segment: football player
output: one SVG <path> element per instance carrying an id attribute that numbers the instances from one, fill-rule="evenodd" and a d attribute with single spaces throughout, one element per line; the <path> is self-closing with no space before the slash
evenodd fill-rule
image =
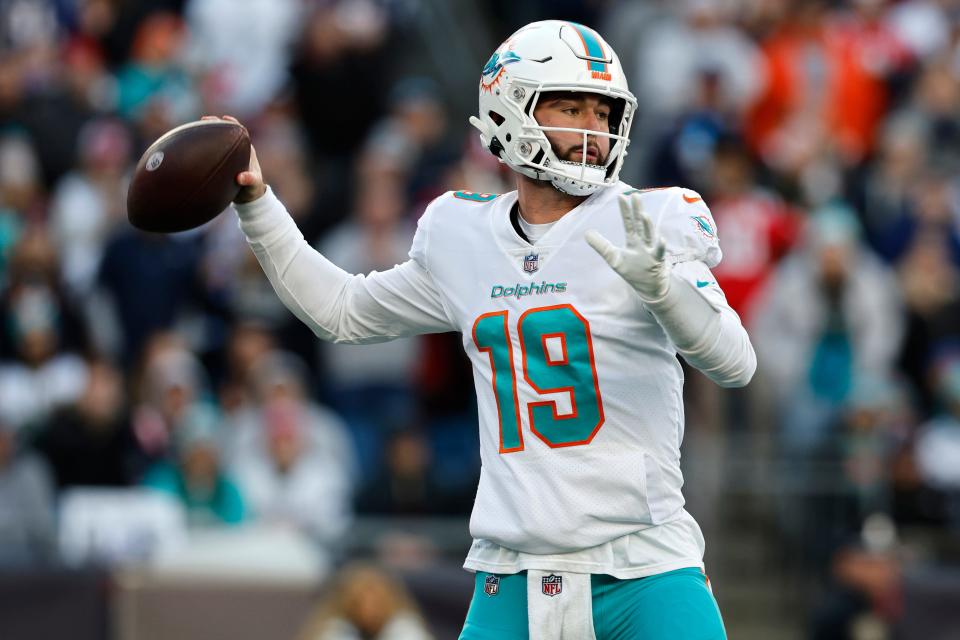
<path id="1" fill-rule="evenodd" d="M 469 528 L 474 539 L 464 566 L 476 574 L 475 591 L 461 637 L 470 640 L 537 638 L 681 640 L 726 638 L 723 623 L 704 572 L 702 531 L 684 507 L 679 455 L 683 433 L 682 372 L 677 353 L 721 386 L 743 386 L 751 379 L 757 362 L 748 337 L 710 272 L 722 257 L 709 207 L 696 192 L 681 188 L 638 190 L 618 180 L 636 104 L 616 54 L 594 30 L 568 21 L 541 21 L 518 30 L 499 47 L 481 72 L 479 114 L 471 119 L 487 149 L 516 172 L 518 190 L 500 195 L 456 191 L 433 200 L 421 218 L 408 261 L 384 272 L 352 276 L 313 250 L 263 180 L 255 158 L 237 180 L 243 187 L 236 203 L 240 226 L 282 301 L 323 340 L 365 344 L 431 332 L 459 331 L 473 367 L 478 401 L 482 470 Z"/>

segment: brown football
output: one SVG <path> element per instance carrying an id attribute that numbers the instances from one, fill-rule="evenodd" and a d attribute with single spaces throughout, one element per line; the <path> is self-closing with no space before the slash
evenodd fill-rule
<path id="1" fill-rule="evenodd" d="M 250 155 L 250 138 L 245 126 L 219 119 L 191 122 L 173 129 L 156 140 L 143 154 L 134 172 L 127 195 L 128 220 L 137 228 L 153 232 L 175 232 L 195 228 L 211 220 L 228 207 L 241 188 L 236 182 L 236 175 L 248 168 Z"/>

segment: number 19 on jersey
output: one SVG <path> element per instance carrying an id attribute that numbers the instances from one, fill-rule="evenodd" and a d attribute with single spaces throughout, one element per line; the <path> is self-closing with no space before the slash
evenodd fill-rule
<path id="1" fill-rule="evenodd" d="M 546 398 L 526 403 L 530 430 L 551 448 L 565 447 L 589 444 L 605 421 L 600 393 L 589 323 L 572 305 L 564 304 L 530 309 L 520 314 L 515 331 L 520 347 L 520 363 L 515 361 L 509 311 L 505 310 L 483 314 L 476 319 L 473 328 L 473 338 L 478 350 L 488 355 L 492 372 L 492 391 L 495 397 L 500 423 L 500 453 L 520 452 L 524 449 L 518 381 L 522 379 L 539 396 L 562 393 L 569 394 L 571 411 L 560 415 L 557 401 Z"/>

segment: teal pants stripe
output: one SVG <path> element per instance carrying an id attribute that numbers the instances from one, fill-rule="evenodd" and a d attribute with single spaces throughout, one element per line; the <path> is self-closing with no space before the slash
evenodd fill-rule
<path id="1" fill-rule="evenodd" d="M 706 578 L 698 568 L 686 568 L 640 579 L 621 580 L 605 575 L 593 575 L 591 581 L 592 607 L 596 640 L 726 640 L 726 634 L 717 604 L 706 583 Z M 497 595 L 487 596 L 484 590 L 487 573 L 477 572 L 475 580 L 475 590 L 460 640 L 528 640 L 526 573 L 501 575 Z"/>

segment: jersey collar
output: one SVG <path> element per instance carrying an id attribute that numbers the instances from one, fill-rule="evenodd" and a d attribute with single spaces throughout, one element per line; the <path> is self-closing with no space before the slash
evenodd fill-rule
<path id="1" fill-rule="evenodd" d="M 536 254 L 541 267 L 546 264 L 559 247 L 565 244 L 576 231 L 581 230 L 585 222 L 618 192 L 618 184 L 601 189 L 585 199 L 576 207 L 562 216 L 536 244 L 531 244 L 521 236 L 514 227 L 509 214 L 518 200 L 518 193 L 513 191 L 497 199 L 491 218 L 491 230 L 500 249 L 511 261 L 522 275 L 533 277 L 535 274 L 523 272 L 523 257 L 529 254 Z"/>

